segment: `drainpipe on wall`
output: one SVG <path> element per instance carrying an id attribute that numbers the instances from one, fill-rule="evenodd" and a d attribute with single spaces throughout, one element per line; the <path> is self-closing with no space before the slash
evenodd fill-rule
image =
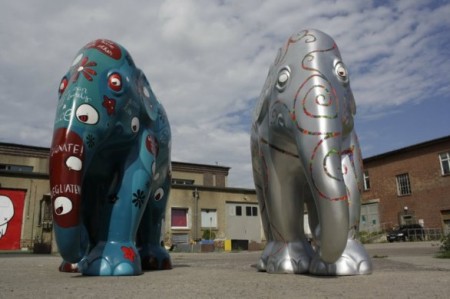
<path id="1" fill-rule="evenodd" d="M 193 238 L 195 242 L 198 240 L 198 202 L 200 197 L 197 188 L 195 188 L 193 192 L 194 204 L 194 227 Z"/>

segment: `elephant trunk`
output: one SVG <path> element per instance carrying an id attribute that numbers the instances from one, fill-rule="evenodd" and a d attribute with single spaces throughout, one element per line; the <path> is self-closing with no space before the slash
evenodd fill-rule
<path id="1" fill-rule="evenodd" d="M 342 160 L 340 151 L 336 150 L 342 148 L 342 142 L 340 138 L 335 138 L 324 142 L 320 142 L 316 149 L 316 155 L 311 161 L 310 167 L 312 184 L 311 184 L 314 196 L 315 207 L 317 211 L 318 225 L 315 229 L 314 234 L 319 246 L 319 254 L 321 259 L 327 263 L 335 263 L 341 256 L 346 246 L 349 228 L 349 210 L 348 191 L 345 184 L 342 169 Z"/>
<path id="2" fill-rule="evenodd" d="M 327 263 L 334 263 L 340 258 L 347 244 L 347 239 L 349 223 L 349 218 L 348 203 L 346 200 L 336 201 L 321 200 L 318 208 L 322 213 L 320 224 L 320 247 L 319 254 L 322 260 Z"/>
<path id="3" fill-rule="evenodd" d="M 83 177 L 83 173 L 84 151 L 82 138 L 76 133 L 65 128 L 59 128 L 54 133 L 50 155 L 50 183 L 53 212 L 54 225 L 56 240 L 60 253 L 64 260 L 73 263 L 78 262 L 83 256 L 85 251 L 83 239 L 86 235 L 81 220 L 81 189 Z"/>

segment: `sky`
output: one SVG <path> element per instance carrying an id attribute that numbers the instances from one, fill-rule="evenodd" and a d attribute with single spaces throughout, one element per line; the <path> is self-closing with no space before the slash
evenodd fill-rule
<path id="1" fill-rule="evenodd" d="M 364 158 L 415 144 L 450 135 L 450 0 L 399 0 L 395 1 L 309 0 L 234 0 L 98 1 L 4 0 L 0 12 L 0 142 L 50 147 L 58 97 L 57 92 L 61 77 L 66 73 L 79 49 L 89 42 L 98 38 L 111 39 L 127 48 L 137 65 L 147 76 L 154 92 L 167 112 L 172 131 L 172 160 L 231 167 L 228 182 L 229 187 L 253 188 L 250 151 L 250 137 L 251 115 L 277 51 L 291 35 L 301 30 L 311 28 L 322 30 L 334 38 L 350 74 L 351 85 L 357 105 L 355 125 Z"/>

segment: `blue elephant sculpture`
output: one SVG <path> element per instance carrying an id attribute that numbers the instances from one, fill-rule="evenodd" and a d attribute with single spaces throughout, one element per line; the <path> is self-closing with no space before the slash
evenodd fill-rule
<path id="1" fill-rule="evenodd" d="M 102 38 L 88 44 L 79 51 L 68 72 L 62 79 L 59 88 L 59 96 L 50 155 L 50 182 L 55 236 L 59 251 L 64 260 L 60 270 L 65 271 L 79 270 L 83 275 L 140 275 L 142 270 L 167 269 L 172 268 L 169 254 L 161 244 L 161 228 L 171 184 L 171 161 L 170 156 L 171 134 L 169 123 L 163 106 L 158 102 L 143 72 L 137 68 L 127 50 L 117 43 Z"/>
<path id="2" fill-rule="evenodd" d="M 368 274 L 372 272 L 372 263 L 364 248 L 357 239 L 358 233 L 362 184 L 362 159 L 353 121 L 356 108 L 350 85 L 348 72 L 334 40 L 323 32 L 316 30 L 304 30 L 290 37 L 278 54 L 269 72 L 253 117 L 251 137 L 252 164 L 257 196 L 260 206 L 264 230 L 268 242 L 258 263 L 258 270 L 273 273 L 308 273 L 316 275 L 345 275 Z M 311 245 L 304 231 L 304 218 L 306 206 L 312 238 Z"/>

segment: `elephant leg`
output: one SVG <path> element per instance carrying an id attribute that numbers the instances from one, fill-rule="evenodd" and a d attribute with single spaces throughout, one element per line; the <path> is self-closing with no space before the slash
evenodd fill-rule
<path id="1" fill-rule="evenodd" d="M 271 231 L 269 218 L 267 210 L 265 192 L 267 192 L 267 183 L 263 183 L 265 175 L 261 172 L 259 172 L 254 166 L 253 173 L 255 184 L 255 189 L 258 202 L 259 203 L 260 213 L 263 229 L 267 244 L 263 253 L 257 264 L 257 269 L 260 271 L 266 271 L 267 260 L 271 251 L 270 246 L 272 246 L 273 236 Z"/>
<path id="2" fill-rule="evenodd" d="M 128 164 L 115 197 L 106 201 L 99 212 L 99 226 L 96 243 L 89 253 L 79 264 L 80 271 L 85 275 L 105 276 L 116 275 L 138 275 L 142 273 L 140 256 L 134 242 L 138 224 L 141 218 L 148 199 L 150 175 L 144 168 L 138 158 L 137 160 Z"/>
<path id="3" fill-rule="evenodd" d="M 139 227 L 137 237 L 137 241 L 143 270 L 165 270 L 172 269 L 172 265 L 169 253 L 167 251 L 161 241 L 161 234 L 163 229 L 162 225 L 170 190 L 171 179 L 169 175 L 166 175 L 162 183 L 155 182 L 156 188 L 151 192 L 149 200 Z"/>
<path id="4" fill-rule="evenodd" d="M 271 251 L 270 249 L 271 243 L 269 242 L 273 240 L 272 233 L 270 227 L 269 217 L 267 211 L 266 204 L 267 184 L 268 186 L 267 177 L 266 164 L 264 159 L 262 155 L 259 150 L 259 145 L 256 137 L 254 133 L 251 140 L 252 160 L 252 164 L 253 176 L 255 187 L 256 196 L 259 204 L 260 211 L 260 215 L 262 223 L 264 234 L 268 245 L 266 246 L 264 251 L 257 265 L 258 271 L 266 271 L 266 265 L 268 257 Z"/>
<path id="5" fill-rule="evenodd" d="M 342 168 L 344 181 L 347 188 L 349 207 L 349 229 L 347 243 L 343 253 L 339 259 L 334 264 L 326 264 L 319 260 L 314 260 L 311 266 L 311 272 L 318 275 L 348 275 L 371 274 L 373 268 L 371 260 L 362 244 L 356 238 L 358 234 L 359 226 L 360 209 L 361 201 L 362 175 L 362 159 L 357 139 L 354 131 L 348 140 L 349 144 L 343 152 L 342 159 Z"/>
<path id="6" fill-rule="evenodd" d="M 266 201 L 265 201 L 271 234 L 265 249 L 258 264 L 259 270 L 271 273 L 304 273 L 308 271 L 310 260 L 313 253 L 310 245 L 304 233 L 303 226 L 304 201 L 302 197 L 303 185 L 301 182 L 305 182 L 305 178 L 298 158 L 276 148 L 274 148 L 267 144 L 263 144 L 262 149 L 263 159 L 266 163 L 265 168 L 268 183 L 264 191 Z"/>
<path id="7" fill-rule="evenodd" d="M 269 219 L 266 206 L 266 202 L 263 188 L 255 183 L 256 187 L 255 192 L 256 190 L 256 195 L 259 203 L 260 213 L 263 229 L 267 244 L 263 253 L 257 264 L 257 269 L 260 271 L 266 271 L 266 266 L 268 257 L 271 251 L 269 247 L 271 246 L 272 242 L 269 242 L 273 240 L 272 232 L 271 232 Z M 256 183 L 256 174 L 254 174 L 254 178 Z"/>

